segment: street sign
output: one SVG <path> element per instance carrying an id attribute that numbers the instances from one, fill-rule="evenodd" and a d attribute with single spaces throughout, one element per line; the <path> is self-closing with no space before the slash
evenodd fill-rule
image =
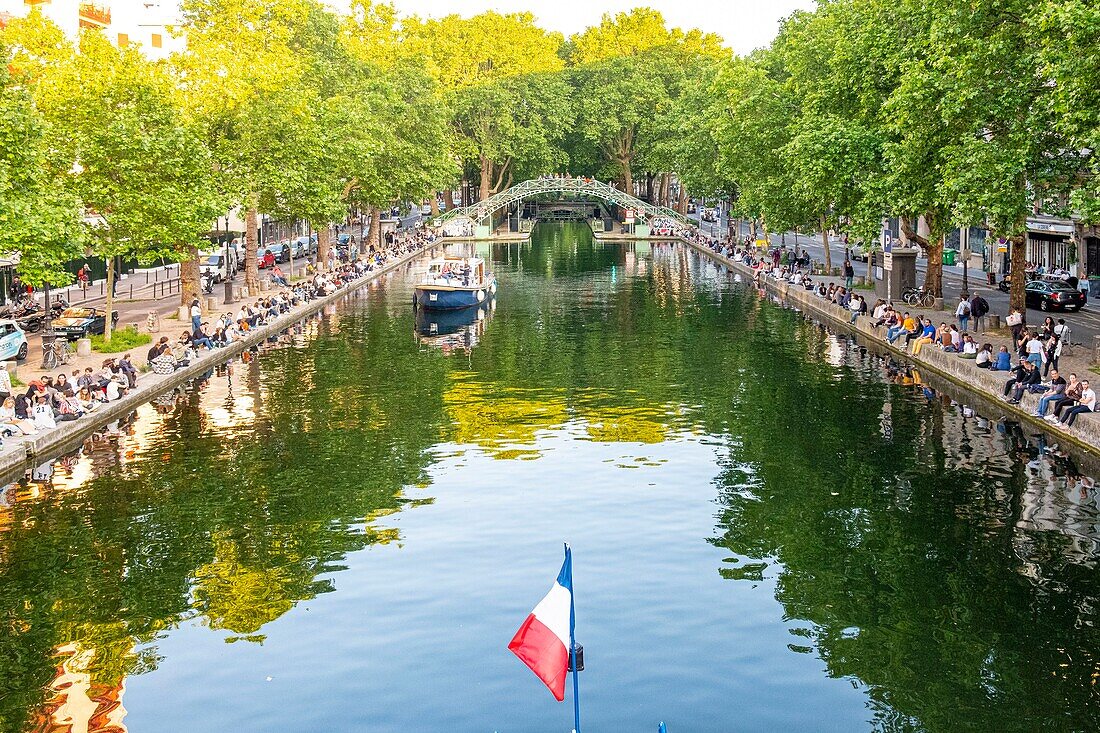
<path id="1" fill-rule="evenodd" d="M 635 211 L 632 209 L 626 209 L 624 217 L 624 223 L 629 224 L 634 223 L 635 215 Z"/>
<path id="2" fill-rule="evenodd" d="M 888 251 L 884 251 L 883 256 L 883 269 L 886 271 L 892 271 L 892 252 Z"/>
<path id="3" fill-rule="evenodd" d="M 890 253 L 892 250 L 892 237 L 890 229 L 889 218 L 884 218 L 882 222 L 881 245 L 884 253 Z"/>

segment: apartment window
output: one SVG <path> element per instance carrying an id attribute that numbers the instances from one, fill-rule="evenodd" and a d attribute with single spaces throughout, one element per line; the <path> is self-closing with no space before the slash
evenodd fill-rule
<path id="1" fill-rule="evenodd" d="M 158 33 L 151 33 L 151 47 L 161 49 L 163 44 L 162 35 Z"/>
<path id="2" fill-rule="evenodd" d="M 128 34 L 124 33 L 118 33 L 118 47 L 125 47 L 129 45 L 129 39 Z"/>

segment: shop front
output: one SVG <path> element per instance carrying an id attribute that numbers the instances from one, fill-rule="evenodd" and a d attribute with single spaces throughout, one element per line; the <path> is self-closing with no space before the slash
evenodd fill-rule
<path id="1" fill-rule="evenodd" d="M 1026 260 L 1034 265 L 1044 267 L 1048 272 L 1054 269 L 1064 269 L 1076 275 L 1078 258 L 1076 243 L 1074 239 L 1074 225 L 1072 220 L 1038 216 L 1027 219 L 1026 250 Z"/>

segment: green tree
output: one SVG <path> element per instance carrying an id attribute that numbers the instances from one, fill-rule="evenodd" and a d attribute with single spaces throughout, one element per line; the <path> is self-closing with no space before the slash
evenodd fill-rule
<path id="1" fill-rule="evenodd" d="M 37 110 L 30 90 L 13 79 L 4 60 L 10 57 L 0 46 L 0 248 L 19 257 L 18 271 L 23 281 L 37 287 L 66 284 L 71 280 L 63 265 L 80 254 L 81 233 L 79 200 L 65 188 L 49 161 L 48 126 Z"/>
<path id="2" fill-rule="evenodd" d="M 82 34 L 79 54 L 51 70 L 38 86 L 38 95 L 53 132 L 63 170 L 70 171 L 65 184 L 87 208 L 84 231 L 95 252 L 107 261 L 107 313 L 111 313 L 116 258 L 123 257 L 149 261 L 162 257 L 176 258 L 198 241 L 220 209 L 213 189 L 211 160 L 200 138 L 183 123 L 171 80 L 163 68 L 146 60 L 137 50 L 115 48 L 101 32 L 93 31 Z M 108 317 L 105 338 L 111 338 L 111 321 Z"/>
<path id="3" fill-rule="evenodd" d="M 571 37 L 562 52 L 574 66 L 621 57 L 638 55 L 652 49 L 671 46 L 693 53 L 723 56 L 727 54 L 720 36 L 695 29 L 686 32 L 678 28 L 668 28 L 664 16 L 658 11 L 644 6 L 613 15 L 604 13 L 599 25 L 590 27 Z"/>

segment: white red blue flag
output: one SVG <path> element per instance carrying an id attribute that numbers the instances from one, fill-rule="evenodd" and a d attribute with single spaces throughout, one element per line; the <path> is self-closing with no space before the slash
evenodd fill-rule
<path id="1" fill-rule="evenodd" d="M 523 623 L 507 647 L 536 674 L 538 678 L 547 686 L 558 701 L 564 701 L 565 683 L 569 670 L 570 649 L 573 630 L 571 552 L 567 546 L 564 563 L 553 586 Z"/>

